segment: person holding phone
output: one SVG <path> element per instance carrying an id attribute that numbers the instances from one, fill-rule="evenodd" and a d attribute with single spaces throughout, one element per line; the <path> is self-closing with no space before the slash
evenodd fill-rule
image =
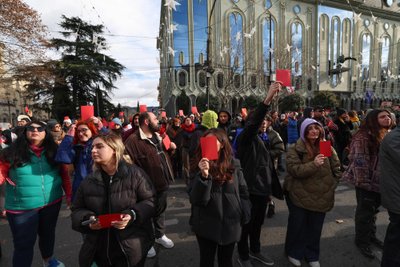
<path id="1" fill-rule="evenodd" d="M 333 208 L 335 189 L 341 176 L 340 167 L 340 162 L 335 150 L 331 146 L 331 157 L 324 156 L 320 151 L 319 143 L 324 140 L 324 130 L 320 123 L 313 119 L 308 118 L 303 121 L 300 131 L 300 137 L 297 142 L 293 146 L 289 148 L 286 156 L 287 172 L 284 183 L 284 189 L 289 213 L 286 238 L 285 243 L 285 252 L 290 263 L 295 266 L 300 266 L 303 259 L 307 261 L 311 267 L 319 267 L 320 245 L 320 241 L 322 229 L 326 213 Z"/>
<path id="2" fill-rule="evenodd" d="M 190 222 L 192 229 L 196 235 L 200 251 L 200 267 L 210 267 L 214 266 L 214 260 L 216 251 L 218 251 L 218 266 L 233 267 L 232 259 L 235 243 L 239 241 L 241 234 L 242 212 L 242 207 L 249 207 L 247 211 L 250 211 L 249 202 L 249 197 L 245 180 L 244 180 L 239 161 L 234 158 L 232 149 L 225 131 L 222 129 L 213 128 L 206 131 L 202 137 L 216 137 L 216 148 L 218 155 L 218 159 L 212 160 L 202 156 L 206 148 L 202 146 L 198 151 L 194 160 L 192 168 L 196 173 L 189 188 L 190 201 L 192 205 L 192 212 Z"/>
<path id="3" fill-rule="evenodd" d="M 71 185 L 67 169 L 64 165 L 58 164 L 53 160 L 57 150 L 57 146 L 45 123 L 34 120 L 27 124 L 22 134 L 8 147 L 1 152 L 0 162 L 2 174 L 6 179 L 6 191 L 5 204 L 6 214 L 13 238 L 14 249 L 13 256 L 13 267 L 31 266 L 37 237 L 39 237 L 39 248 L 43 261 L 44 266 L 61 267 L 65 265 L 54 257 L 55 232 L 64 190 L 68 206 L 71 198 Z"/>
<path id="4" fill-rule="evenodd" d="M 155 211 L 154 204 L 154 189 L 145 172 L 135 165 L 131 165 L 129 157 L 124 157 L 124 147 L 121 137 L 111 133 L 98 135 L 93 141 L 92 148 L 92 156 L 94 163 L 94 171 L 80 184 L 71 210 L 72 228 L 84 234 L 84 240 L 79 255 L 79 266 L 90 266 L 95 262 L 99 267 L 108 266 L 123 266 L 142 267 L 145 263 L 147 252 L 154 243 L 154 236 L 151 221 Z M 98 220 L 99 216 L 112 218 L 109 227 Z M 118 219 L 115 214 L 120 214 Z"/>

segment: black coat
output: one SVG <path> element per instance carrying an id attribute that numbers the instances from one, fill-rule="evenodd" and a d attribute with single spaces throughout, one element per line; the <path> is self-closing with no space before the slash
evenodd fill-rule
<path id="1" fill-rule="evenodd" d="M 85 234 L 85 238 L 79 254 L 79 262 L 80 266 L 91 266 L 94 259 L 99 241 L 104 234 L 115 234 L 117 240 L 127 260 L 127 266 L 134 266 L 144 257 L 146 257 L 148 249 L 153 245 L 154 239 L 154 235 L 151 222 L 151 218 L 154 214 L 154 189 L 148 177 L 143 170 L 136 166 L 121 161 L 119 165 L 117 173 L 113 176 L 112 181 L 108 184 L 104 184 L 101 171 L 98 170 L 88 176 L 80 185 L 76 194 L 72 209 L 72 228 L 75 230 Z M 81 226 L 82 221 L 87 220 L 91 216 L 114 213 L 133 214 L 130 210 L 134 210 L 136 214 L 136 220 L 130 222 L 125 229 L 121 230 L 113 228 L 98 230 L 92 230 L 87 226 Z"/>
<path id="2" fill-rule="evenodd" d="M 233 179 L 237 179 L 238 190 L 235 189 L 235 182 L 226 182 L 222 184 L 215 182 L 211 179 L 203 180 L 200 173 L 196 174 L 192 182 L 192 185 L 189 193 L 192 206 L 192 212 L 190 222 L 194 233 L 204 238 L 215 242 L 222 246 L 240 241 L 241 232 L 242 208 L 240 202 L 249 201 L 249 197 L 246 184 L 240 166 L 239 162 L 235 159 L 235 170 Z"/>
<path id="3" fill-rule="evenodd" d="M 260 103 L 248 120 L 244 129 L 238 138 L 238 156 L 240 160 L 244 175 L 248 188 L 250 194 L 262 196 L 268 196 L 273 195 L 278 198 L 282 199 L 283 197 L 282 189 L 274 167 L 270 152 L 258 135 L 259 129 L 267 113 L 270 109 L 270 106 L 265 105 L 264 103 Z"/>

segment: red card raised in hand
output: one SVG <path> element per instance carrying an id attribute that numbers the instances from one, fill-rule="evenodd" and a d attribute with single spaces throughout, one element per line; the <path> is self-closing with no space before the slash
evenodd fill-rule
<path id="1" fill-rule="evenodd" d="M 332 155 L 331 146 L 331 142 L 329 141 L 320 141 L 320 154 L 322 154 L 326 157 L 330 157 Z"/>
<path id="2" fill-rule="evenodd" d="M 277 69 L 276 72 L 276 82 L 282 83 L 281 84 L 281 85 L 286 87 L 291 86 L 291 81 L 290 70 L 282 69 Z"/>
<path id="3" fill-rule="evenodd" d="M 217 160 L 218 158 L 217 142 L 217 138 L 214 136 L 208 136 L 206 137 L 202 137 L 200 138 L 200 142 L 202 154 L 202 158 L 206 158 L 209 160 Z"/>
<path id="4" fill-rule="evenodd" d="M 192 106 L 191 109 L 192 114 L 197 114 L 198 112 L 197 107 L 196 106 Z"/>
<path id="5" fill-rule="evenodd" d="M 183 110 L 179 110 L 178 113 L 179 111 L 179 116 L 183 117 L 184 115 L 184 114 Z"/>
<path id="6" fill-rule="evenodd" d="M 92 117 L 93 115 L 94 117 L 94 106 L 81 106 L 81 120 L 86 120 Z"/>
<path id="7" fill-rule="evenodd" d="M 168 135 L 165 135 L 165 136 L 162 141 L 166 150 L 169 150 L 171 143 L 170 139 Z"/>
<path id="8" fill-rule="evenodd" d="M 161 117 L 163 118 L 167 118 L 166 112 L 164 111 L 161 112 Z"/>
<path id="9" fill-rule="evenodd" d="M 25 112 L 26 114 L 30 111 L 29 110 L 28 106 L 25 106 Z"/>
<path id="10" fill-rule="evenodd" d="M 139 107 L 139 111 L 140 113 L 147 112 L 147 106 L 145 105 L 140 105 Z"/>
<path id="11" fill-rule="evenodd" d="M 111 222 L 116 221 L 121 221 L 121 214 L 119 213 L 113 213 L 115 214 L 110 214 L 100 215 L 98 216 L 98 220 L 102 228 L 107 228 L 111 227 Z"/>

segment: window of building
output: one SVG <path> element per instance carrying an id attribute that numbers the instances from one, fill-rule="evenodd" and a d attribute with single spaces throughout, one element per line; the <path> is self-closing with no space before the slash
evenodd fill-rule
<path id="1" fill-rule="evenodd" d="M 272 7 L 272 3 L 271 0 L 265 0 L 265 7 L 266 9 L 270 9 Z"/>
<path id="2" fill-rule="evenodd" d="M 193 41 L 194 58 L 196 78 L 201 76 L 197 76 L 198 72 L 204 69 L 204 65 L 209 63 L 204 61 L 204 59 L 207 59 L 207 32 L 208 27 L 207 8 L 207 1 L 203 0 L 194 0 L 193 3 L 193 33 L 194 43 Z M 188 2 L 186 1 L 180 1 L 183 2 Z"/>
<path id="3" fill-rule="evenodd" d="M 361 39 L 362 37 L 361 44 L 361 65 L 362 71 L 361 78 L 364 82 L 365 81 L 369 79 L 370 66 L 371 48 L 371 35 L 368 33 L 363 33 Z"/>
<path id="4" fill-rule="evenodd" d="M 235 74 L 233 78 L 234 82 L 235 89 L 236 87 L 237 89 L 240 88 L 241 84 L 241 75 L 239 74 Z"/>
<path id="5" fill-rule="evenodd" d="M 178 83 L 179 87 L 184 88 L 186 86 L 187 82 L 187 72 L 183 70 L 178 72 Z"/>
<path id="6" fill-rule="evenodd" d="M 220 90 L 221 89 L 224 87 L 224 74 L 222 73 L 218 73 L 217 76 L 217 86 Z"/>
<path id="7" fill-rule="evenodd" d="M 275 71 L 275 21 L 271 18 L 273 17 L 267 16 L 263 21 L 262 26 L 263 24 L 262 34 L 263 56 L 263 65 L 264 73 L 268 76 Z M 271 71 L 270 68 L 270 64 L 271 66 Z"/>
<path id="8" fill-rule="evenodd" d="M 291 26 L 291 47 L 292 45 L 291 54 L 291 69 L 292 75 L 295 79 L 302 76 L 302 52 L 303 44 L 302 40 L 303 34 L 303 26 L 298 22 L 294 22 Z"/>
<path id="9" fill-rule="evenodd" d="M 244 53 L 243 44 L 243 35 L 242 37 L 243 29 L 243 22 L 242 15 L 237 12 L 233 12 L 229 15 L 230 35 L 230 64 L 231 70 L 235 73 L 242 73 L 243 69 L 243 51 Z"/>
<path id="10" fill-rule="evenodd" d="M 198 75 L 199 75 L 199 85 L 202 89 L 203 88 L 206 86 L 206 73 L 204 71 L 200 71 Z"/>
<path id="11" fill-rule="evenodd" d="M 176 73 L 180 69 L 185 69 L 189 72 L 190 71 L 189 66 L 189 51 L 188 24 L 188 6 L 187 1 L 180 1 L 180 5 L 176 5 L 176 11 L 172 10 L 172 24 L 168 29 L 168 32 L 173 35 L 173 48 L 175 52 L 174 59 L 174 66 Z M 181 87 L 181 82 L 179 79 L 178 83 Z M 173 25 L 176 26 L 176 30 L 171 26 Z M 180 74 L 177 76 L 180 78 Z"/>
<path id="12" fill-rule="evenodd" d="M 252 76 L 251 74 L 251 87 L 252 89 L 256 89 L 257 87 L 257 75 L 253 74 Z"/>
<path id="13" fill-rule="evenodd" d="M 380 43 L 381 53 L 381 61 L 380 59 L 381 65 L 381 69 L 380 67 L 381 73 L 381 81 L 387 81 L 389 76 L 389 62 L 390 42 L 390 38 L 387 36 L 382 36 L 380 40 L 381 44 Z"/>

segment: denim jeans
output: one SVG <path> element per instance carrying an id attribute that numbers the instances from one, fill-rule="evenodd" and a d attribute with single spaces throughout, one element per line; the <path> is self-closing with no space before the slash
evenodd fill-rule
<path id="1" fill-rule="evenodd" d="M 251 210 L 251 217 L 250 222 L 242 227 L 241 239 L 238 243 L 238 251 L 239 255 L 242 260 L 249 260 L 249 250 L 254 253 L 260 253 L 261 248 L 260 243 L 260 239 L 262 224 L 263 226 L 267 205 L 269 200 L 269 196 L 259 196 L 250 194 L 249 198 L 252 205 Z M 250 249 L 249 246 L 249 240 L 250 242 Z"/>
<path id="2" fill-rule="evenodd" d="M 381 267 L 396 267 L 400 266 L 400 253 L 399 255 L 400 247 L 400 214 L 398 214 L 388 211 L 389 217 L 390 222 L 387 228 L 384 244 L 383 254 L 382 258 Z"/>
<path id="3" fill-rule="evenodd" d="M 13 236 L 14 249 L 13 258 L 13 266 L 18 267 L 31 266 L 34 252 L 34 244 L 35 246 L 37 236 L 39 236 L 39 248 L 43 259 L 53 256 L 54 245 L 55 241 L 55 230 L 59 213 L 61 206 L 61 202 L 36 210 L 27 211 L 19 214 L 7 213 L 8 222 Z"/>
<path id="4" fill-rule="evenodd" d="M 285 244 L 285 251 L 288 256 L 300 260 L 304 259 L 308 262 L 319 260 L 320 248 L 320 242 L 321 234 L 325 217 L 325 213 L 312 211 L 295 206 L 287 195 L 286 200 L 289 211 L 289 215 L 287 229 Z"/>

